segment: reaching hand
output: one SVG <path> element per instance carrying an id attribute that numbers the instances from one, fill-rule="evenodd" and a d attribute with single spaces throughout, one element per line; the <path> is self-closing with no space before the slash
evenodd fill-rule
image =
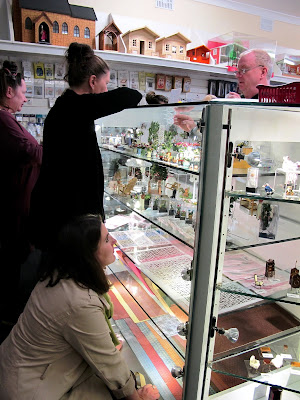
<path id="1" fill-rule="evenodd" d="M 190 132 L 196 125 L 195 121 L 190 116 L 182 114 L 177 114 L 175 115 L 174 116 L 174 124 L 179 126 L 179 127 L 185 131 Z"/>
<path id="2" fill-rule="evenodd" d="M 241 98 L 241 97 L 238 93 L 234 92 L 229 92 L 226 96 L 226 98 Z"/>

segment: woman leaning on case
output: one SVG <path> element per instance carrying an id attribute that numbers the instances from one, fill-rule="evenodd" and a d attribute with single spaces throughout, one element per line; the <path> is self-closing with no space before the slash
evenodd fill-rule
<path id="1" fill-rule="evenodd" d="M 27 228 L 31 194 L 33 188 L 37 180 L 42 159 L 42 147 L 36 140 L 15 118 L 14 113 L 21 111 L 23 104 L 27 101 L 25 96 L 26 84 L 20 73 L 17 72 L 17 66 L 14 62 L 4 61 L 3 67 L 0 71 L 0 178 L 1 185 L 0 206 L 0 266 L 1 270 L 0 289 L 0 320 L 14 322 L 19 313 L 16 296 L 17 296 L 21 264 L 29 254 L 30 249 Z"/>
<path id="2" fill-rule="evenodd" d="M 109 68 L 105 61 L 98 57 L 88 45 L 75 43 L 71 43 L 67 51 L 66 56 L 68 67 L 66 79 L 70 87 L 56 101 L 45 121 L 43 142 L 44 152 L 41 173 L 33 197 L 32 209 L 33 213 L 35 244 L 44 249 L 48 248 L 60 228 L 72 217 L 89 213 L 100 213 L 104 219 L 103 203 L 104 182 L 102 162 L 95 131 L 94 120 L 120 111 L 126 108 L 135 107 L 140 101 L 142 96 L 138 91 L 124 87 L 107 92 L 107 85 L 110 79 L 110 73 Z"/>
<path id="3" fill-rule="evenodd" d="M 5 400 L 68 400 L 80 400 L 86 398 L 90 400 L 106 400 L 119 399 L 136 400 L 153 398 L 144 393 L 142 389 L 136 390 L 134 379 L 120 352 L 116 348 L 112 340 L 109 327 L 106 321 L 105 313 L 109 307 L 106 294 L 109 289 L 109 283 L 104 272 L 105 267 L 114 261 L 114 240 L 109 234 L 99 215 L 88 215 L 78 217 L 63 228 L 58 236 L 58 240 L 54 250 L 49 253 L 40 272 L 40 280 L 36 285 L 21 316 L 9 335 L 0 347 L 0 399 Z"/>

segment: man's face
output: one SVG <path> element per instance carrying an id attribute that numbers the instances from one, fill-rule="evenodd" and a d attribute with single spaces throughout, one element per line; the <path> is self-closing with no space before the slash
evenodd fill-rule
<path id="1" fill-rule="evenodd" d="M 238 63 L 238 72 L 244 69 L 247 70 L 244 74 L 242 73 L 238 73 L 236 74 L 238 81 L 240 90 L 246 98 L 251 98 L 258 93 L 257 85 L 261 83 L 262 75 L 262 71 L 263 67 L 257 65 L 254 54 L 250 53 L 241 57 Z"/>

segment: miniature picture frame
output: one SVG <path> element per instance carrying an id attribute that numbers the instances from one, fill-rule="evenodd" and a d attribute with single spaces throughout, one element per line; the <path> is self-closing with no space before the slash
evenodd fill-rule
<path id="1" fill-rule="evenodd" d="M 45 74 L 45 79 L 49 80 L 53 80 L 54 78 L 54 68 L 53 64 L 47 63 L 44 64 Z"/>
<path id="2" fill-rule="evenodd" d="M 172 86 L 173 78 L 174 77 L 166 75 L 165 78 L 165 91 L 170 91 L 172 90 Z"/>
<path id="3" fill-rule="evenodd" d="M 34 78 L 37 79 L 45 79 L 45 76 L 44 63 L 43 63 L 37 62 L 39 63 L 34 63 Z"/>
<path id="4" fill-rule="evenodd" d="M 190 92 L 191 86 L 191 78 L 189 77 L 184 77 L 183 80 L 182 92 L 186 93 Z"/>
<path id="5" fill-rule="evenodd" d="M 180 76 L 174 76 L 173 79 L 173 89 L 182 89 L 183 78 Z"/>
<path id="6" fill-rule="evenodd" d="M 155 89 L 158 90 L 165 90 L 166 80 L 166 76 L 162 74 L 156 74 L 156 82 Z"/>

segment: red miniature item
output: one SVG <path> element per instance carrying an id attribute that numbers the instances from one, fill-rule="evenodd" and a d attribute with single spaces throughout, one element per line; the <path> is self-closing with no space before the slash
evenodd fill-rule
<path id="1" fill-rule="evenodd" d="M 139 389 L 137 391 L 139 395 L 142 400 L 157 400 L 160 398 L 160 394 L 156 386 L 151 384 L 147 384 L 145 385 Z"/>

